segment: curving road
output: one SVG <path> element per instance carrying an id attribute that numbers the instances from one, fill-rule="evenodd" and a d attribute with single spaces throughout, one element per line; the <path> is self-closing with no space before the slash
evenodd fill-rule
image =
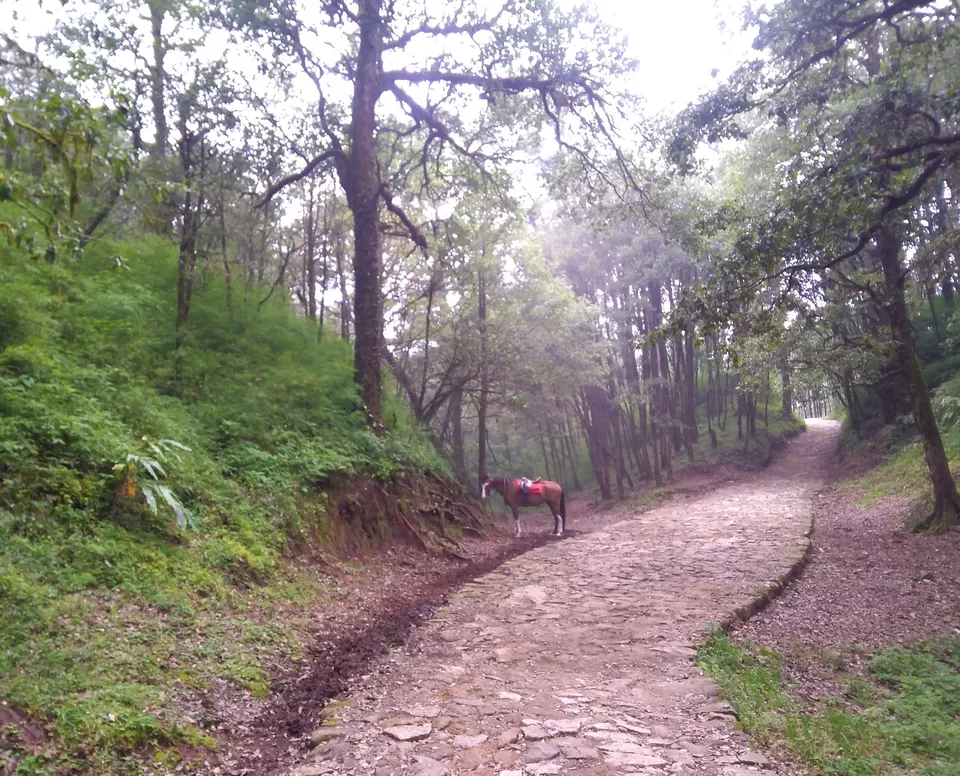
<path id="1" fill-rule="evenodd" d="M 356 682 L 348 701 L 335 705 L 337 718 L 315 735 L 317 749 L 291 773 L 300 776 L 351 774 L 443 776 L 449 774 L 516 776 L 540 774 L 658 774 L 744 776 L 748 773 L 789 774 L 793 769 L 749 749 L 711 680 L 701 675 L 692 660 L 707 623 L 730 617 L 797 564 L 808 549 L 815 491 L 821 486 L 835 443 L 837 424 L 816 420 L 757 477 L 694 498 L 682 499 L 600 530 L 533 550 L 468 585 L 403 647 L 390 654 L 374 672 Z"/>

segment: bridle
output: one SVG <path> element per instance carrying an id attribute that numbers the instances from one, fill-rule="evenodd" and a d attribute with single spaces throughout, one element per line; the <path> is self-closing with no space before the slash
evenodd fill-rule
<path id="1" fill-rule="evenodd" d="M 500 478 L 488 478 L 484 483 L 482 487 L 482 496 L 484 499 L 489 498 L 489 490 L 495 490 L 505 497 L 507 492 L 509 482 L 509 478 L 502 477 Z M 499 483 L 501 487 L 499 489 L 494 486 Z"/>

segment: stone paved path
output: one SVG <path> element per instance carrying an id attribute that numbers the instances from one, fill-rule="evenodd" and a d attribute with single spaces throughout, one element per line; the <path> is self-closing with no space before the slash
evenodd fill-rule
<path id="1" fill-rule="evenodd" d="M 750 772 L 792 774 L 793 768 L 750 751 L 711 680 L 701 675 L 692 660 L 706 623 L 726 617 L 786 573 L 808 548 L 813 492 L 819 487 L 834 444 L 836 425 L 821 421 L 787 446 L 771 467 L 752 479 L 699 497 L 680 500 L 593 533 L 551 544 L 511 561 L 467 586 L 402 648 L 394 651 L 375 672 L 357 682 L 348 701 L 334 706 L 336 719 L 315 734 L 316 748 L 292 775 L 348 774 L 441 776 L 458 773 L 491 776 L 659 774 L 745 776 Z"/>

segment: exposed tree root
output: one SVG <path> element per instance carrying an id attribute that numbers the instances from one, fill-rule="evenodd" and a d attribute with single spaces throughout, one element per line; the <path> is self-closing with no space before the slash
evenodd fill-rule
<path id="1" fill-rule="evenodd" d="M 938 498 L 931 513 L 919 521 L 913 526 L 912 531 L 916 533 L 925 533 L 934 534 L 946 532 L 960 524 L 960 503 L 944 498 Z"/>
<path id="2" fill-rule="evenodd" d="M 349 554 L 388 545 L 396 541 L 412 542 L 424 551 L 464 561 L 468 558 L 458 540 L 464 531 L 481 536 L 488 527 L 484 512 L 469 498 L 458 484 L 431 475 L 406 478 L 384 483 L 369 479 L 352 479 L 333 488 L 331 503 L 325 512 L 318 542 L 337 555 Z"/>

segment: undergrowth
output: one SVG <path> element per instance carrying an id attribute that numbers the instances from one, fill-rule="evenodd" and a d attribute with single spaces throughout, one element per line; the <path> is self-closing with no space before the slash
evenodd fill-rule
<path id="1" fill-rule="evenodd" d="M 719 447 L 714 448 L 708 434 L 701 431 L 700 439 L 695 448 L 695 456 L 698 461 L 723 461 L 748 469 L 758 469 L 769 463 L 772 452 L 777 445 L 805 430 L 806 426 L 804 420 L 794 415 L 783 417 L 779 401 L 770 403 L 767 416 L 766 424 L 761 416 L 756 421 L 757 436 L 738 440 L 736 418 L 732 416 L 728 418 L 724 429 L 714 428 L 718 438 Z"/>
<path id="2" fill-rule="evenodd" d="M 272 667 L 299 655 L 308 628 L 295 609 L 322 593 L 314 577 L 296 566 L 296 548 L 329 530 L 321 489 L 354 476 L 386 480 L 428 472 L 446 472 L 445 465 L 386 391 L 387 438 L 370 434 L 357 397 L 350 345 L 298 318 L 282 299 L 257 306 L 262 289 L 235 288 L 229 306 L 222 279 L 212 274 L 198 278 L 186 348 L 174 348 L 177 249 L 161 242 L 131 244 L 99 244 L 74 264 L 30 260 L 8 246 L 0 246 L 0 701 L 46 727 L 43 742 L 28 745 L 10 728 L 0 738 L 0 760 L 21 761 L 19 773 L 134 772 L 144 751 L 173 763 L 179 744 L 209 745 L 200 701 L 209 693 L 231 691 L 266 696 Z"/>
<path id="3" fill-rule="evenodd" d="M 916 514 L 926 514 L 932 505 L 932 494 L 928 472 L 921 443 L 913 428 L 912 417 L 902 417 L 897 424 L 884 426 L 878 418 L 873 418 L 861 431 L 859 438 L 846 420 L 843 426 L 839 443 L 841 450 L 847 457 L 870 456 L 881 459 L 879 464 L 863 474 L 852 478 L 843 483 L 844 488 L 856 488 L 859 492 L 858 500 L 861 505 L 870 505 L 885 497 L 897 495 L 914 502 Z M 934 392 L 933 401 L 944 446 L 954 472 L 960 461 L 960 377 L 940 385 Z"/>
<path id="4" fill-rule="evenodd" d="M 960 636 L 908 647 L 892 646 L 869 660 L 867 677 L 845 674 L 837 677 L 847 689 L 842 697 L 829 697 L 802 704 L 787 677 L 784 655 L 755 643 L 734 641 L 718 630 L 710 635 L 698 652 L 698 664 L 713 677 L 739 717 L 741 726 L 762 744 L 788 753 L 820 772 L 848 776 L 874 776 L 879 773 L 918 773 L 930 776 L 957 776 L 960 772 Z"/>

